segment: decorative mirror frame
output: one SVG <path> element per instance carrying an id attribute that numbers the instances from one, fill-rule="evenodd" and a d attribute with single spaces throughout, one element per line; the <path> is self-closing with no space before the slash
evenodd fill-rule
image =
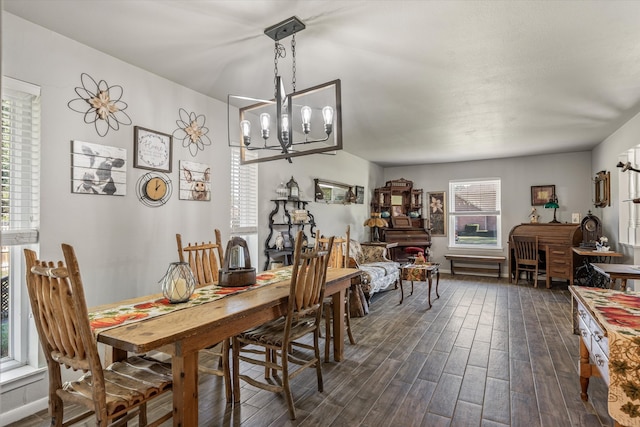
<path id="1" fill-rule="evenodd" d="M 602 208 L 603 207 L 607 207 L 611 205 L 610 188 L 610 172 L 604 170 L 597 173 L 594 181 L 595 193 L 594 206 Z"/>
<path id="2" fill-rule="evenodd" d="M 315 188 L 320 190 L 323 195 L 322 199 L 316 196 L 314 199 L 315 202 L 331 204 L 346 204 L 346 195 L 349 189 L 353 187 L 352 185 L 314 178 Z M 316 189 L 315 193 L 317 193 Z"/>

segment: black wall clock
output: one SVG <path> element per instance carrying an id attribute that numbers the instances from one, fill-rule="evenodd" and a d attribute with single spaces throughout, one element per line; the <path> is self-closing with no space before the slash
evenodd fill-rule
<path id="1" fill-rule="evenodd" d="M 147 206 L 152 207 L 157 207 L 165 204 L 171 196 L 172 192 L 172 183 L 169 177 L 165 174 L 158 172 L 150 172 L 141 176 L 138 180 L 136 188 L 138 199 Z"/>

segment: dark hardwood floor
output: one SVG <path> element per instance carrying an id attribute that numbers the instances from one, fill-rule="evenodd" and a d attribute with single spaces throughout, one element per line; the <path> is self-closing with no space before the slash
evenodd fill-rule
<path id="1" fill-rule="evenodd" d="M 220 377 L 202 376 L 200 388 L 200 424 L 204 426 L 248 426 L 479 426 L 488 427 L 511 426 L 613 426 L 607 413 L 606 387 L 600 378 L 592 378 L 589 390 L 590 403 L 581 402 L 577 369 L 578 353 L 578 337 L 572 334 L 569 296 L 565 282 L 554 282 L 552 289 L 535 288 L 520 281 L 519 285 L 482 277 L 443 275 L 440 285 L 440 300 L 432 298 L 433 308 L 427 309 L 426 284 L 416 283 L 414 294 L 399 305 L 400 290 L 393 290 L 374 295 L 369 315 L 351 320 L 357 345 L 346 344 L 346 361 L 323 363 L 324 393 L 317 393 L 315 371 L 308 370 L 293 381 L 293 391 L 297 412 L 297 420 L 289 421 L 285 402 L 281 396 L 242 384 L 242 405 L 226 408 Z M 18 427 L 46 425 L 46 413 L 40 413 L 13 425 Z M 263 375 L 262 370 L 254 369 L 252 375 Z M 169 395 L 162 405 L 171 404 Z"/>

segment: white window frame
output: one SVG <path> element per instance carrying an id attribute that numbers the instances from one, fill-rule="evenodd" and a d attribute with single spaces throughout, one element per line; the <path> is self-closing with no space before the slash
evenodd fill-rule
<path id="1" fill-rule="evenodd" d="M 33 123 L 30 130 L 31 136 L 26 140 L 34 150 L 23 158 L 31 159 L 28 164 L 29 184 L 10 188 L 11 192 L 19 192 L 28 197 L 28 202 L 21 202 L 18 211 L 22 211 L 24 215 L 12 215 L 12 220 L 16 218 L 21 219 L 10 224 L 2 224 L 1 246 L 8 247 L 10 261 L 9 281 L 10 285 L 9 310 L 11 332 L 10 337 L 10 355 L 0 360 L 0 383 L 5 389 L 5 384 L 19 375 L 24 375 L 24 370 L 17 368 L 26 367 L 36 368 L 39 364 L 39 349 L 37 332 L 34 323 L 29 320 L 31 316 L 29 300 L 25 280 L 23 248 L 38 250 L 38 240 L 40 205 L 39 183 L 40 167 L 40 87 L 31 84 L 2 76 L 2 98 L 5 99 L 10 91 L 16 92 L 35 97 L 36 102 L 32 105 L 31 116 Z M 16 131 L 11 138 L 12 143 L 17 138 L 17 145 L 22 145 L 20 132 Z M 13 210 L 17 209 L 11 199 L 10 204 Z M 22 188 L 29 188 L 28 192 L 21 192 Z M 14 169 L 19 172 L 19 166 Z M 25 200 L 21 196 L 18 200 Z"/>
<path id="2" fill-rule="evenodd" d="M 449 181 L 449 230 L 449 248 L 456 248 L 490 250 L 503 250 L 502 240 L 501 213 L 501 180 L 498 178 L 482 178 L 480 179 L 455 180 Z M 497 210 L 493 211 L 478 211 L 468 212 L 464 211 L 460 212 L 455 211 L 456 206 L 455 201 L 456 194 L 455 189 L 456 185 L 463 184 L 482 184 L 485 183 L 491 183 L 497 186 L 497 201 L 496 199 Z M 463 217 L 466 216 L 496 216 L 496 245 L 490 245 L 474 244 L 476 245 L 458 243 L 456 237 L 456 217 Z"/>
<path id="3" fill-rule="evenodd" d="M 240 237 L 246 240 L 249 251 L 254 268 L 258 258 L 258 164 L 241 164 L 241 155 L 240 150 L 235 149 L 231 149 L 230 160 L 231 164 L 230 173 L 230 232 L 231 236 Z M 245 155 L 245 160 L 254 157 L 258 158 L 255 153 L 248 151 Z"/>

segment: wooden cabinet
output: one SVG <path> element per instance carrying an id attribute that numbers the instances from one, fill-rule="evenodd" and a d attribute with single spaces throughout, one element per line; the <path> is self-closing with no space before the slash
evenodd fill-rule
<path id="1" fill-rule="evenodd" d="M 423 189 L 413 189 L 413 182 L 403 178 L 395 180 L 387 181 L 385 187 L 375 188 L 371 206 L 372 212 L 380 212 L 385 218 L 385 213 L 390 214 L 385 219 L 391 223 L 393 227 L 394 218 L 401 217 L 410 217 L 411 227 L 422 228 L 424 223 L 422 216 L 423 206 Z"/>
<path id="2" fill-rule="evenodd" d="M 295 244 L 294 239 L 298 231 L 302 229 L 304 233 L 304 238 L 316 238 L 315 231 L 316 226 L 314 217 L 307 209 L 308 201 L 295 201 L 283 199 L 272 200 L 274 208 L 269 215 L 269 233 L 264 243 L 266 259 L 264 269 L 267 270 L 272 261 L 280 262 L 284 265 L 290 265 L 292 261 L 293 252 Z M 278 233 L 282 233 L 285 246 L 281 249 L 276 246 L 276 239 Z"/>

